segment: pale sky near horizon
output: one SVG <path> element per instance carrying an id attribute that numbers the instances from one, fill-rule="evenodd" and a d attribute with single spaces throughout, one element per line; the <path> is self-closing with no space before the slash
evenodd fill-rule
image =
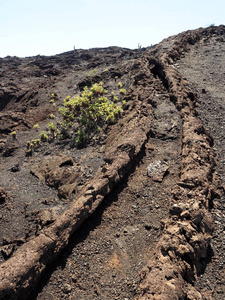
<path id="1" fill-rule="evenodd" d="M 133 49 L 138 48 L 138 44 L 145 47 L 158 43 L 163 39 L 187 30 L 210 26 L 212 24 L 219 25 L 225 23 L 225 0 L 185 0 L 153 0 L 62 0 L 0 0 L 0 57 L 4 57 L 8 55 L 21 57 L 39 55 L 52 55 L 76 49 L 87 49 L 97 47 L 119 46 Z"/>

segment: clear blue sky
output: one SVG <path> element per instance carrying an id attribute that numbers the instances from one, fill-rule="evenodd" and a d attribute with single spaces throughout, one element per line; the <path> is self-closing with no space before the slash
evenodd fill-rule
<path id="1" fill-rule="evenodd" d="M 173 0 L 114 0 L 0 0 L 0 58 L 8 55 L 20 57 L 38 55 L 52 55 L 72 50 L 75 45 L 76 50 L 80 48 L 86 49 L 96 47 L 119 46 L 133 49 L 138 47 L 138 43 L 144 47 L 157 43 L 168 36 L 176 34 L 189 29 L 195 29 L 201 27 L 206 27 L 212 24 L 219 25 L 225 23 L 225 0 Z"/>

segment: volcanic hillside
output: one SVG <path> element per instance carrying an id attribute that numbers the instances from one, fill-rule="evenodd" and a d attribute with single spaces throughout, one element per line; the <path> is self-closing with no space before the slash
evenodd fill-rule
<path id="1" fill-rule="evenodd" d="M 225 208 L 225 130 L 225 25 L 188 31 L 168 38 L 155 46 L 133 50 L 115 47 L 101 49 L 75 50 L 51 57 L 41 56 L 23 58 L 13 57 L 0 58 L 0 286 L 0 299 L 158 299 L 162 300 L 225 299 L 225 244 L 224 240 Z"/>

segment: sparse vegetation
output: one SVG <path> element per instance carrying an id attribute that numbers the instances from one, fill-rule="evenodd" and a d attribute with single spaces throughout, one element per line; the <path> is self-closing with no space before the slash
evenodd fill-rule
<path id="1" fill-rule="evenodd" d="M 38 124 L 36 124 L 32 127 L 36 130 L 38 130 L 40 128 Z"/>
<path id="2" fill-rule="evenodd" d="M 56 98 L 57 100 L 57 95 L 55 93 L 51 93 L 50 97 L 50 101 L 49 102 L 53 104 L 53 106 L 57 105 L 55 103 Z"/>
<path id="3" fill-rule="evenodd" d="M 86 78 L 90 79 L 92 82 L 92 78 L 96 75 L 97 71 L 96 69 L 92 69 L 94 70 L 90 70 L 86 75 Z"/>
<path id="4" fill-rule="evenodd" d="M 123 95 L 127 94 L 126 93 L 126 89 L 122 88 L 120 90 L 120 94 Z"/>
<path id="5" fill-rule="evenodd" d="M 50 122 L 48 126 L 49 129 L 52 137 L 54 140 L 54 138 L 56 135 L 55 136 L 56 129 L 56 125 L 52 122 Z"/>
<path id="6" fill-rule="evenodd" d="M 75 123 L 76 125 L 76 133 L 75 142 L 80 146 L 86 144 L 89 139 L 91 133 L 97 132 L 97 128 L 104 125 L 105 123 L 110 124 L 114 124 L 120 116 L 122 112 L 121 106 L 117 105 L 112 101 L 107 98 L 107 92 L 104 88 L 102 82 L 93 84 L 89 90 L 86 86 L 81 96 L 75 96 L 74 98 L 70 98 L 70 96 L 67 96 L 64 101 L 64 106 L 59 108 L 59 111 L 62 117 L 63 117 L 64 123 L 68 128 L 72 128 Z"/>
<path id="7" fill-rule="evenodd" d="M 26 156 L 31 156 L 32 154 L 32 149 L 30 148 L 26 150 Z"/>
<path id="8" fill-rule="evenodd" d="M 77 136 L 76 135 L 75 140 L 76 144 L 80 147 L 84 146 L 88 141 L 89 139 L 88 134 L 85 133 L 82 129 L 78 129 Z"/>
<path id="9" fill-rule="evenodd" d="M 44 142 L 47 142 L 48 140 L 48 136 L 47 132 L 43 131 L 42 131 L 40 135 L 40 140 Z"/>
<path id="10" fill-rule="evenodd" d="M 103 86 L 102 82 L 98 83 L 94 83 L 91 88 L 85 87 L 82 93 L 72 98 L 68 96 L 64 99 L 63 104 L 58 110 L 62 119 L 56 120 L 56 123 L 50 122 L 48 125 L 48 130 L 40 132 L 40 139 L 29 141 L 27 143 L 27 149 L 30 156 L 34 148 L 42 142 L 52 141 L 54 139 L 62 139 L 74 136 L 74 143 L 79 147 L 85 146 L 90 140 L 96 141 L 96 135 L 101 133 L 103 128 L 108 125 L 115 123 L 122 114 L 122 107 L 126 102 L 122 99 L 119 99 L 123 104 L 119 105 L 116 104 L 119 100 L 118 96 L 115 96 L 117 92 L 111 92 L 110 99 L 107 96 L 108 92 Z M 122 83 L 119 81 L 117 95 L 121 94 L 120 98 L 126 94 L 126 90 L 122 88 Z M 52 93 L 50 102 L 54 104 L 54 98 L 56 94 Z M 36 124 L 32 127 L 38 131 L 40 125 Z M 50 118 L 55 120 L 55 115 L 51 113 Z M 90 76 L 96 72 L 94 68 Z"/>
<path id="11" fill-rule="evenodd" d="M 31 141 L 27 141 L 27 145 L 26 148 L 27 148 L 26 152 L 26 156 L 31 156 L 33 154 L 33 150 L 39 146 L 40 146 L 41 142 L 41 140 L 40 139 L 36 139 L 35 141 L 35 139 Z"/>
<path id="12" fill-rule="evenodd" d="M 14 131 L 10 133 L 13 139 L 16 139 L 17 135 L 16 131 Z"/>
<path id="13" fill-rule="evenodd" d="M 119 82 L 118 85 L 119 88 L 121 89 L 123 86 L 121 82 Z"/>

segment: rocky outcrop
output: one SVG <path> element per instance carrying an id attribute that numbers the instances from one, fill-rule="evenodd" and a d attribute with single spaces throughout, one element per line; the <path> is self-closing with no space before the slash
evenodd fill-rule
<path id="1" fill-rule="evenodd" d="M 180 180 L 174 188 L 174 198 L 177 202 L 170 208 L 170 217 L 164 222 L 162 236 L 157 246 L 154 259 L 151 259 L 141 273 L 140 295 L 137 299 L 202 299 L 201 294 L 194 289 L 194 287 L 187 285 L 193 283 L 196 277 L 204 267 L 204 260 L 206 259 L 213 230 L 213 221 L 208 209 L 210 205 L 212 191 L 216 191 L 218 182 L 214 173 L 215 162 L 213 148 L 212 150 L 213 141 L 211 137 L 206 131 L 201 121 L 199 120 L 195 111 L 196 96 L 191 92 L 187 84 L 176 70 L 170 64 L 172 59 L 178 56 L 176 48 L 186 51 L 188 43 L 197 41 L 200 37 L 191 34 L 192 38 L 184 43 L 182 39 L 180 43 L 170 48 L 168 52 L 164 54 L 158 63 L 158 67 L 157 74 L 167 87 L 171 94 L 171 99 L 175 104 L 180 113 L 183 120 L 182 161 L 181 165 Z"/>
<path id="2" fill-rule="evenodd" d="M 60 197 L 66 198 L 72 194 L 76 187 L 78 182 L 79 177 L 80 177 L 82 172 L 80 167 L 76 166 L 72 158 L 64 155 L 57 156 L 51 156 L 50 158 L 46 158 L 40 162 L 31 167 L 31 173 L 37 177 L 40 180 L 44 182 L 50 186 L 58 190 Z"/>

